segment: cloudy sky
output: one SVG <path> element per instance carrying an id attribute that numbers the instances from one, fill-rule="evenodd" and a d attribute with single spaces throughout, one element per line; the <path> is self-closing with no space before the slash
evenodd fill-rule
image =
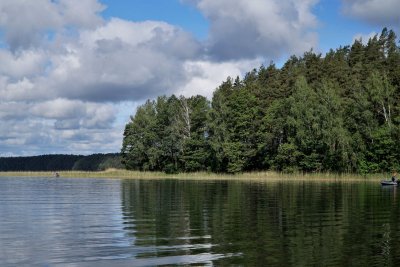
<path id="1" fill-rule="evenodd" d="M 166 94 L 191 95 L 200 94 L 211 98 L 213 90 L 228 76 L 241 75 L 262 64 L 267 65 L 272 61 L 279 65 L 286 61 L 291 54 L 299 55 L 311 49 L 323 53 L 329 49 L 352 43 L 355 38 L 365 38 L 381 31 L 385 26 L 399 33 L 400 23 L 400 0 L 0 0 L 0 156 L 14 156 L 65 153 L 70 154 L 82 154 L 116 152 L 120 150 L 124 126 L 139 105 L 147 99 Z"/>

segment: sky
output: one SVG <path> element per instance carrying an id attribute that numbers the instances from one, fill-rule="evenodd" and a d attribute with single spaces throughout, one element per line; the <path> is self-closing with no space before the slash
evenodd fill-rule
<path id="1" fill-rule="evenodd" d="M 203 95 L 211 99 L 214 90 L 228 77 L 241 76 L 255 68 L 275 62 L 279 68 L 291 55 L 301 56 L 304 52 L 312 50 L 323 54 L 332 49 L 351 44 L 356 38 L 366 40 L 386 27 L 399 34 L 400 24 L 400 0 L 34 0 L 0 0 L 0 156 L 28 156 L 46 154 L 82 154 L 120 152 L 124 127 L 139 105 L 160 95 Z"/>

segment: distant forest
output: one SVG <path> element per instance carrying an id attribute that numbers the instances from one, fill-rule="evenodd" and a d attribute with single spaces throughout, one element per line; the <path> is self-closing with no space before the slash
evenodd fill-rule
<path id="1" fill-rule="evenodd" d="M 94 154 L 86 156 L 78 155 L 46 155 L 26 157 L 0 157 L 0 171 L 67 171 L 71 170 L 90 171 L 99 171 L 111 168 L 125 168 L 121 163 L 121 159 L 119 154 Z"/>
<path id="2" fill-rule="evenodd" d="M 400 50 L 395 32 L 385 29 L 365 43 L 358 39 L 351 45 L 329 51 L 325 56 L 309 50 L 302 57 L 291 56 L 280 69 L 273 63 L 248 72 L 243 79 L 229 77 L 215 90 L 211 102 L 202 96 L 185 97 L 161 96 L 140 106 L 125 128 L 121 153 L 123 162 L 128 169 L 173 172 L 209 171 L 234 173 L 246 171 L 266 170 L 316 172 L 322 171 L 343 172 L 385 172 L 400 168 Z"/>

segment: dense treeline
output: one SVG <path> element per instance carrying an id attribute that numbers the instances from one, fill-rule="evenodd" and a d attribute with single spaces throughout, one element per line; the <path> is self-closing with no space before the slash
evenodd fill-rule
<path id="1" fill-rule="evenodd" d="M 94 154 L 89 156 L 75 155 L 47 155 L 24 157 L 0 157 L 0 171 L 66 171 L 71 170 L 94 171 L 104 170 L 110 168 L 123 168 L 119 154 Z"/>
<path id="2" fill-rule="evenodd" d="M 201 96 L 190 97 L 162 96 L 139 107 L 135 115 L 125 128 L 122 152 L 123 162 L 128 169 L 149 170 L 160 170 L 168 172 L 194 171 L 237 172 L 259 170 L 299 171 L 370 172 L 388 171 L 400 168 L 400 136 L 399 132 L 400 116 L 400 49 L 394 32 L 383 29 L 382 33 L 372 38 L 365 45 L 358 39 L 351 45 L 329 51 L 324 57 L 311 51 L 307 52 L 301 57 L 292 56 L 280 69 L 273 64 L 250 72 L 242 79 L 228 79 L 219 86 L 214 93 L 211 103 Z"/>

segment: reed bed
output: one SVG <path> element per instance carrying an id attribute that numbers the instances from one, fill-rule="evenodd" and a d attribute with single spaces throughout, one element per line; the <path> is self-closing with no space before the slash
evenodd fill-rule
<path id="1" fill-rule="evenodd" d="M 129 179 L 176 179 L 199 180 L 213 180 L 266 181 L 320 181 L 331 182 L 340 181 L 344 182 L 361 181 L 378 181 L 387 177 L 391 177 L 386 174 L 372 174 L 364 176 L 348 173 L 344 174 L 328 173 L 293 173 L 289 174 L 270 171 L 241 173 L 239 174 L 222 174 L 206 172 L 168 174 L 161 172 L 127 171 L 129 170 L 113 169 L 109 169 L 104 171 L 89 172 L 85 171 L 61 171 L 57 172 L 60 177 L 77 178 L 106 178 Z M 0 177 L 56 177 L 56 172 L 25 172 L 0 172 Z"/>

